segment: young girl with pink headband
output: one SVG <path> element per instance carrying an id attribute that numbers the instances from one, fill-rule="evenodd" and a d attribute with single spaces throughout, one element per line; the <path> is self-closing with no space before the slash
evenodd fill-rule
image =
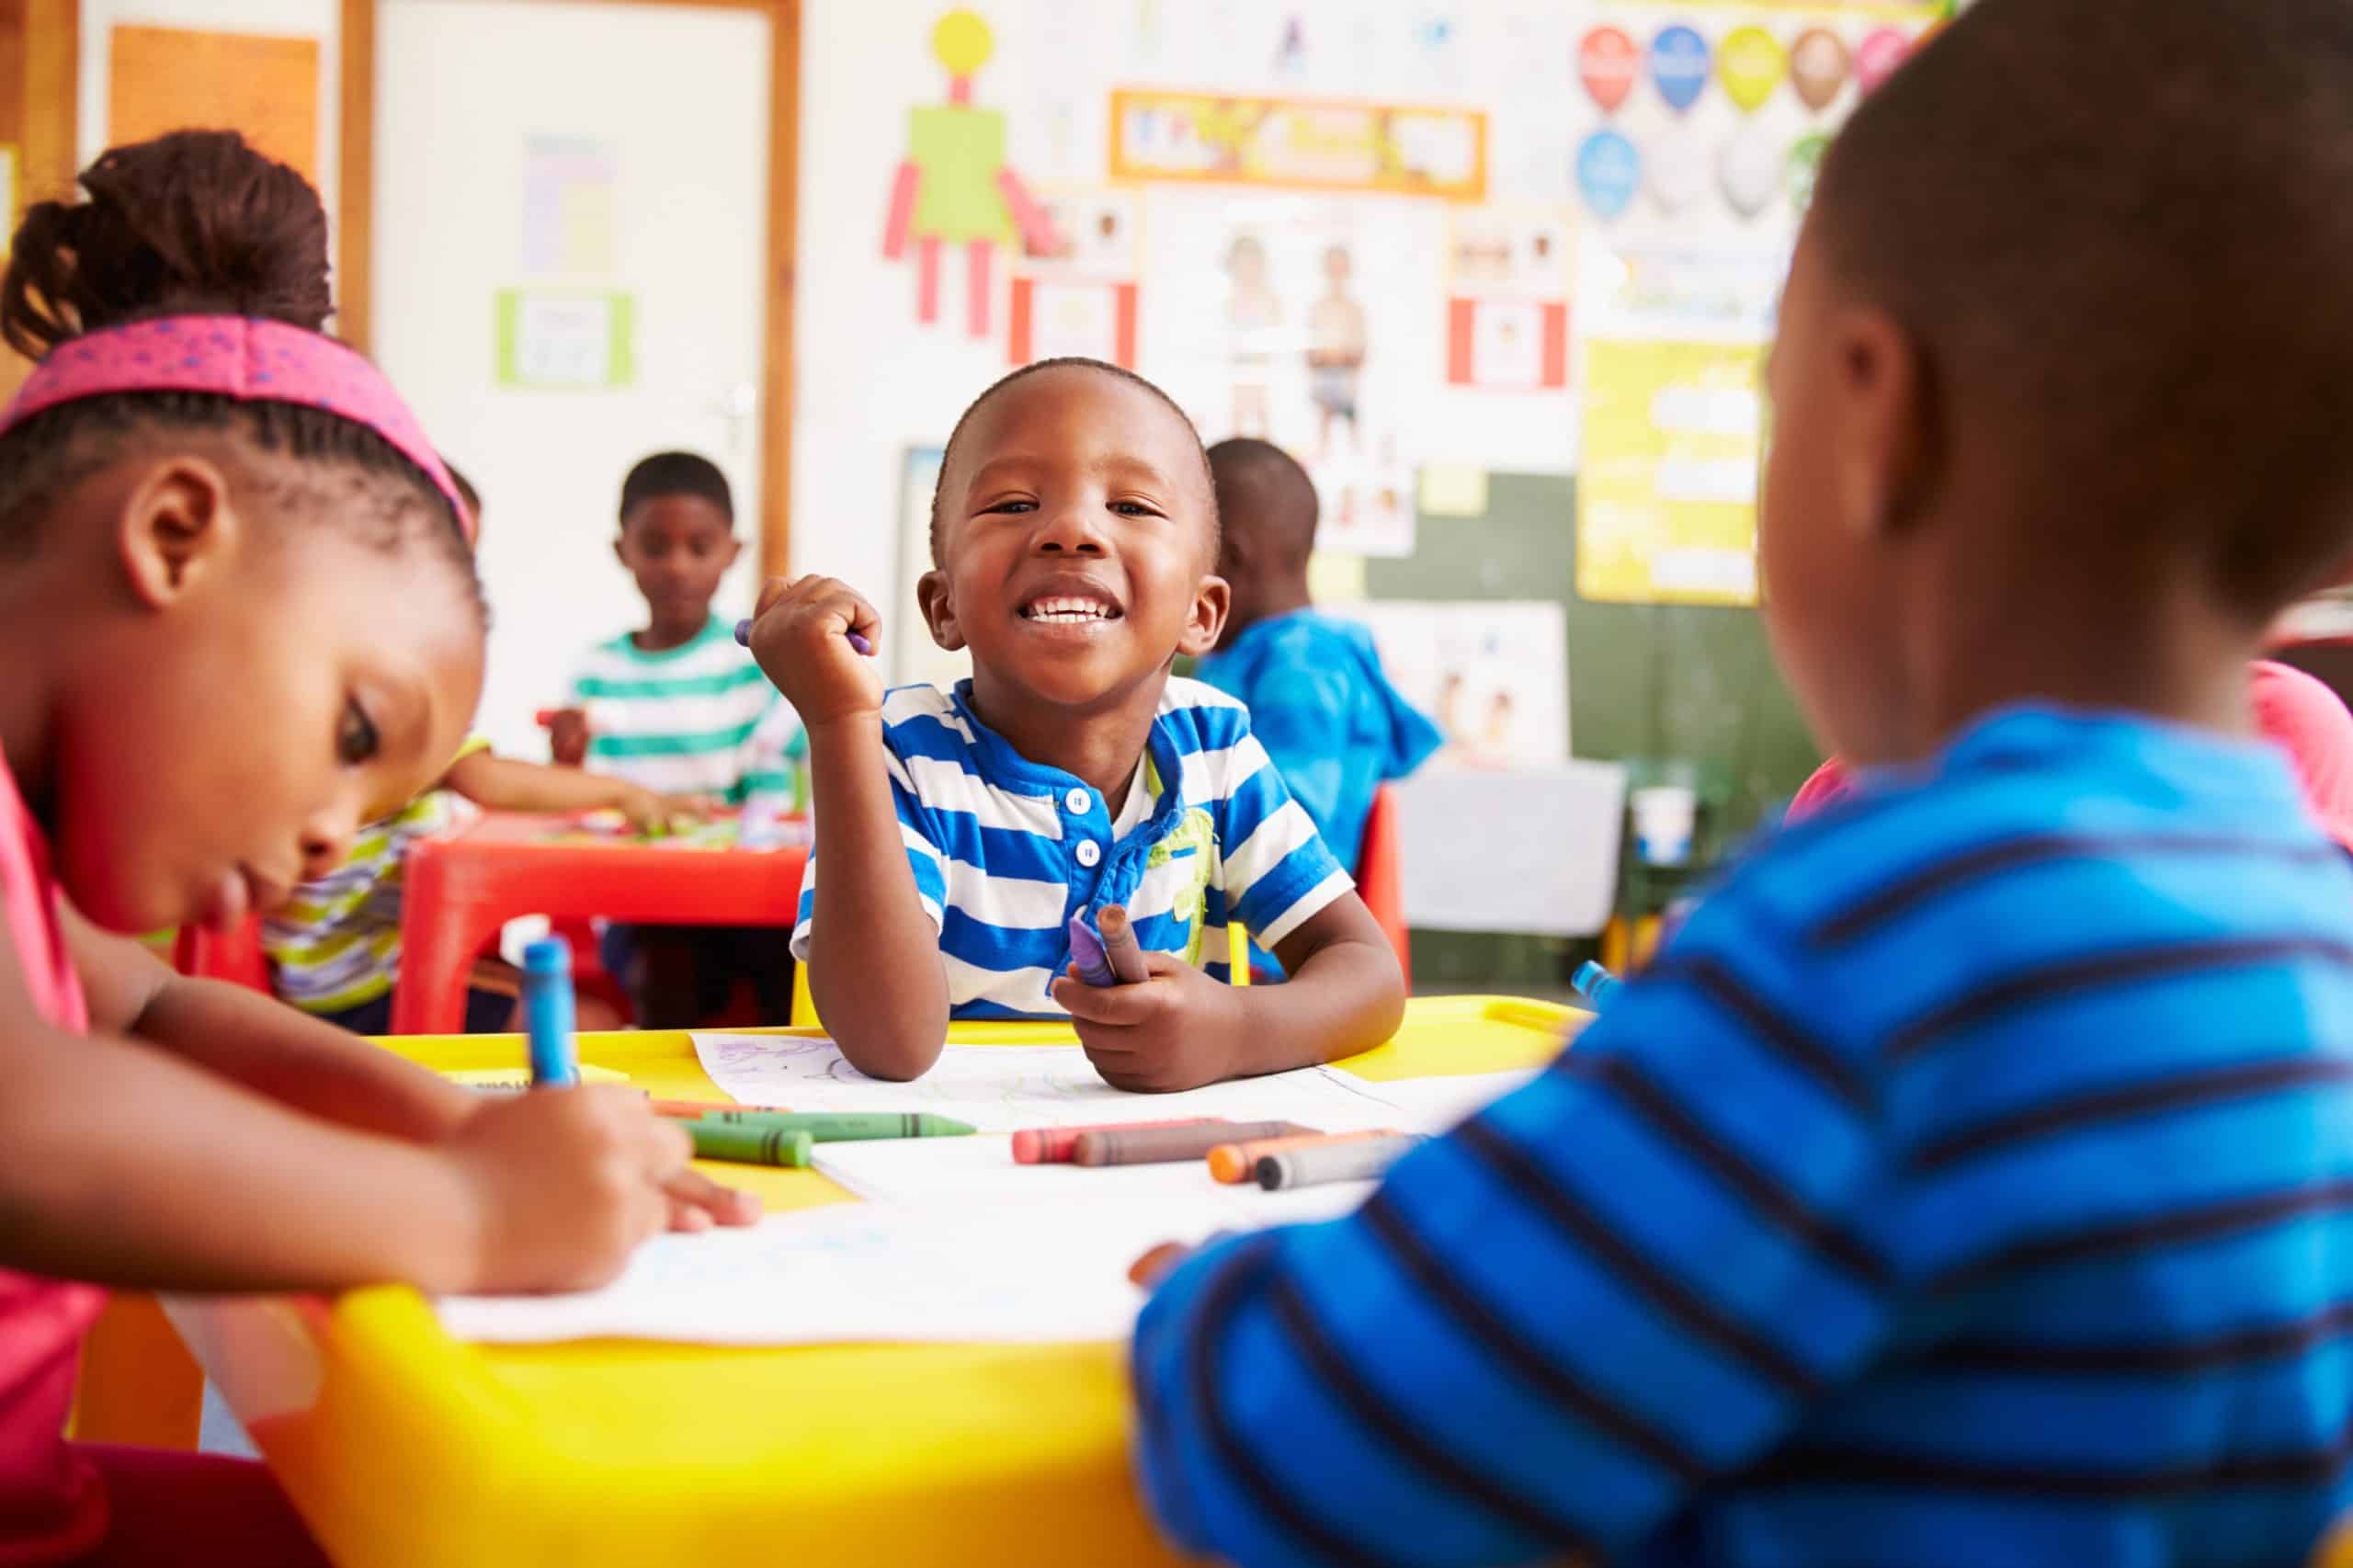
<path id="1" fill-rule="evenodd" d="M 413 796 L 455 756 L 480 692 L 485 618 L 455 489 L 409 411 L 366 359 L 316 333 L 328 312 L 324 212 L 308 185 L 226 133 L 183 133 L 108 153 L 83 176 L 88 201 L 34 205 L 17 233 L 0 296 L 0 333 L 40 364 L 0 421 L 0 1563 L 319 1563 L 317 1551 L 257 1465 L 109 1449 L 61 1438 L 81 1339 L 109 1285 L 184 1290 L 324 1290 L 395 1279 L 439 1291 L 585 1287 L 615 1274 L 636 1242 L 660 1228 L 749 1220 L 751 1206 L 689 1170 L 686 1140 L 627 1090 L 578 1089 L 481 1098 L 252 991 L 174 976 L 123 934 L 197 921 L 225 928 L 343 859 L 355 829 Z"/>

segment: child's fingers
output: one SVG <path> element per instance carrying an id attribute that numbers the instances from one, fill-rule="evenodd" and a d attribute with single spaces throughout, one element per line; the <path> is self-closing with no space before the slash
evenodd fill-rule
<path id="1" fill-rule="evenodd" d="M 1187 1244 L 1169 1242 L 1154 1246 L 1137 1258 L 1129 1270 L 1129 1277 L 1131 1282 L 1146 1290 L 1152 1289 L 1197 1249 Z"/>
<path id="2" fill-rule="evenodd" d="M 703 1229 L 711 1224 L 740 1226 L 756 1222 L 762 1205 L 755 1195 L 722 1186 L 699 1171 L 688 1169 L 676 1174 L 665 1184 L 665 1190 L 670 1201 L 673 1229 Z M 693 1223 L 681 1223 L 681 1216 L 694 1216 Z"/>
<path id="3" fill-rule="evenodd" d="M 1096 987 L 1066 975 L 1052 983 L 1051 996 L 1076 1020 L 1111 1027 L 1132 1028 L 1154 1017 L 1164 1004 L 1157 986 L 1147 983 Z"/>
<path id="4" fill-rule="evenodd" d="M 1097 923 L 1107 965 L 1122 984 L 1139 983 L 1148 979 L 1151 973 L 1127 913 L 1120 904 L 1106 904 L 1097 912 Z"/>
<path id="5" fill-rule="evenodd" d="M 755 617 L 764 614 L 780 598 L 790 592 L 793 585 L 793 580 L 771 575 L 765 580 L 756 603 Z"/>

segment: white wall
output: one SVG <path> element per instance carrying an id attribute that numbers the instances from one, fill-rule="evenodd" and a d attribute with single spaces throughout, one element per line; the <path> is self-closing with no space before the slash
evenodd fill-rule
<path id="1" fill-rule="evenodd" d="M 532 710 L 558 699 L 579 653 L 592 642 L 643 624 L 643 605 L 611 553 L 620 480 L 638 458 L 673 446 L 703 452 L 730 475 L 745 560 L 722 593 L 722 613 L 748 612 L 757 551 L 759 420 L 730 415 L 730 401 L 758 387 L 764 289 L 770 40 L 764 14 L 738 9 L 523 0 L 387 0 L 380 14 L 374 274 L 376 356 L 442 448 L 483 489 L 486 514 L 481 563 L 494 617 L 481 725 L 503 753 L 545 756 Z M 501 287 L 576 286 L 629 290 L 636 301 L 638 376 L 632 387 L 590 392 L 525 390 L 496 385 L 494 296 Z M 616 156 L 610 270 L 568 277 L 522 273 L 526 142 L 534 136 L 581 136 L 608 144 Z"/>

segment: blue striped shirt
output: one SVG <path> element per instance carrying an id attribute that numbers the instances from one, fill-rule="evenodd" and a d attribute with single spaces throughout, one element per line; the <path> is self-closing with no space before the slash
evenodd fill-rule
<path id="1" fill-rule="evenodd" d="M 1229 977 L 1228 922 L 1270 949 L 1352 886 L 1251 733 L 1246 708 L 1195 680 L 1168 680 L 1120 820 L 1112 820 L 1104 797 L 1073 774 L 1026 759 L 972 713 L 969 681 L 949 691 L 920 685 L 888 692 L 881 714 L 894 801 L 918 895 L 938 930 L 954 1018 L 1063 1017 L 1047 988 L 1070 961 L 1067 920 L 1115 902 L 1126 907 L 1143 949 L 1179 955 L 1220 980 Z M 813 854 L 804 879 L 791 951 L 807 960 L 820 854 Z"/>
<path id="2" fill-rule="evenodd" d="M 1575 1552 L 1631 1564 L 2068 1566 L 2298 1563 L 2353 1490 L 2353 867 L 2312 827 L 2286 764 L 2268 749 L 2134 720 L 2017 710 L 1972 728 L 1932 769 L 1785 833 L 1700 905 L 1661 959 L 1540 1078 L 1406 1159 L 1355 1217 L 1218 1244 L 1178 1269 L 1146 1307 L 1133 1348 L 1142 1478 L 1162 1525 L 1187 1548 L 1245 1563 L 1495 1563 Z"/>

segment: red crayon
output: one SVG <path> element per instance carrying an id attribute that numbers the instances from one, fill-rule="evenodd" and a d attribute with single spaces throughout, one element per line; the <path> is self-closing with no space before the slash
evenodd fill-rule
<path id="1" fill-rule="evenodd" d="M 1199 1125 L 1219 1119 L 1211 1118 L 1184 1118 L 1090 1126 L 1024 1130 L 1012 1134 L 1012 1152 L 1017 1164 L 1072 1164 L 1078 1135 L 1090 1131 L 1108 1131 L 1137 1128 L 1159 1128 Z"/>

